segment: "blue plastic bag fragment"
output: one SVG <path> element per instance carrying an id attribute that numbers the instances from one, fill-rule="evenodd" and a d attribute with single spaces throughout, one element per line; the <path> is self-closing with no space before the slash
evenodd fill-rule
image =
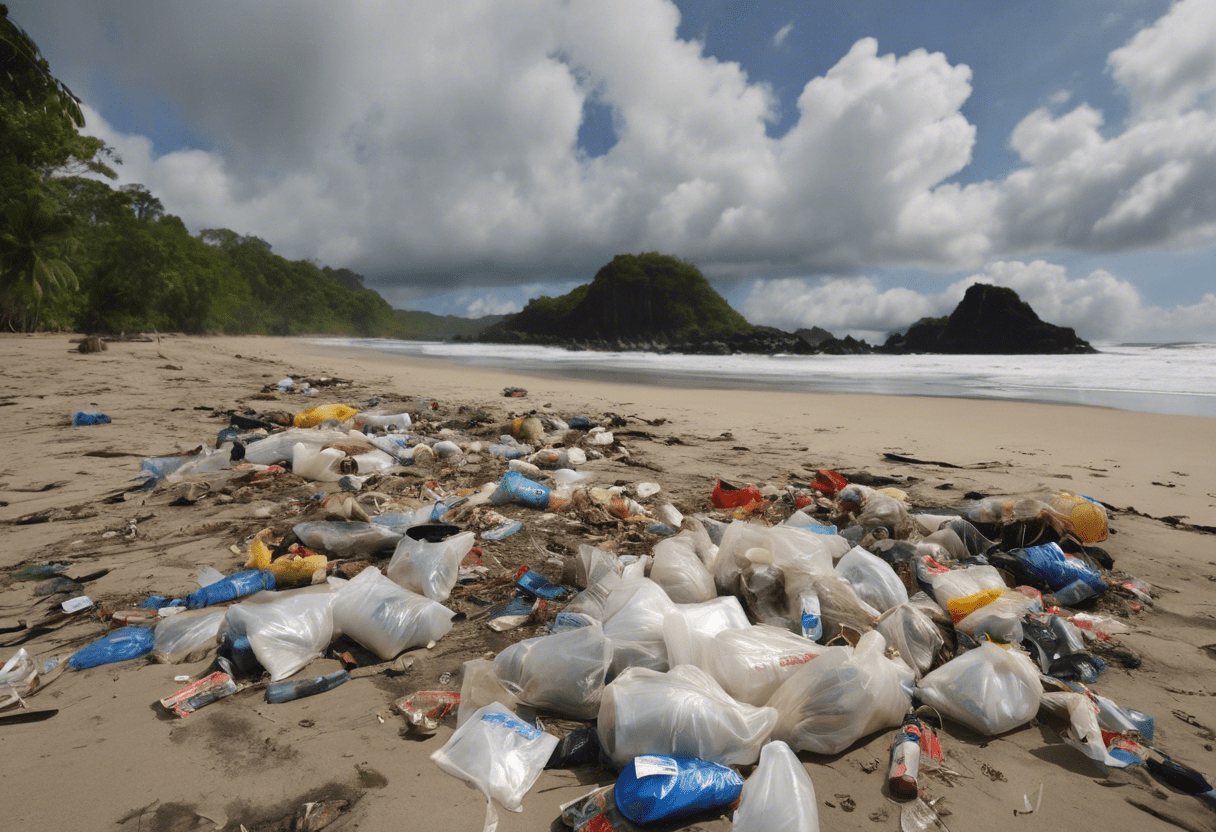
<path id="1" fill-rule="evenodd" d="M 1050 586 L 1052 590 L 1059 590 L 1080 579 L 1098 595 L 1108 588 L 1097 571 L 1080 560 L 1067 557 L 1057 543 L 1052 542 L 1044 544 L 1015 550 L 1010 552 L 1038 577 Z"/>
<path id="2" fill-rule="evenodd" d="M 103 638 L 79 650 L 68 659 L 68 666 L 77 670 L 138 658 L 151 652 L 154 644 L 154 630 L 147 628 L 128 626 L 111 632 Z"/>
<path id="3" fill-rule="evenodd" d="M 223 578 L 188 595 L 184 602 L 189 609 L 196 609 L 228 601 L 263 590 L 274 590 L 276 585 L 273 573 L 268 570 L 246 570 Z"/>
<path id="4" fill-rule="evenodd" d="M 73 426 L 89 426 L 112 423 L 111 417 L 105 414 L 99 413 L 77 412 L 73 415 L 72 422 Z"/>
<path id="5" fill-rule="evenodd" d="M 630 821 L 643 824 L 679 817 L 700 811 L 725 807 L 739 798 L 743 784 L 743 778 L 732 769 L 717 763 L 694 758 L 673 757 L 662 755 L 641 755 L 629 762 L 622 771 L 615 785 L 614 795 L 617 807 Z"/>

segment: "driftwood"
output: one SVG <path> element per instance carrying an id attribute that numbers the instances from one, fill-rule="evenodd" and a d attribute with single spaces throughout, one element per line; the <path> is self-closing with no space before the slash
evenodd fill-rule
<path id="1" fill-rule="evenodd" d="M 108 348 L 105 342 L 99 336 L 88 336 L 80 340 L 77 347 L 78 351 L 83 354 L 94 353 L 104 351 Z"/>

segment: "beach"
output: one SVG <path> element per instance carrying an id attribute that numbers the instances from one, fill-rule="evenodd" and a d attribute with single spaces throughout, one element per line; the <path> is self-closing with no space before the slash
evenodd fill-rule
<path id="1" fill-rule="evenodd" d="M 67 334 L 0 335 L 6 441 L 0 483 L 5 546 L 0 554 L 0 617 L 7 629 L 0 661 L 15 652 L 21 624 L 48 615 L 48 603 L 9 573 L 28 564 L 70 562 L 69 576 L 109 570 L 84 586 L 99 608 L 118 610 L 153 594 L 180 597 L 193 590 L 200 566 L 231 574 L 245 563 L 244 541 L 259 529 L 284 522 L 306 485 L 287 493 L 251 490 L 175 505 L 158 491 L 127 493 L 143 459 L 184 454 L 212 443 L 233 409 L 300 411 L 317 404 L 385 399 L 384 408 L 430 406 L 454 419 L 480 409 L 499 421 L 527 414 L 619 416 L 619 451 L 583 465 L 601 484 L 658 482 L 663 496 L 686 514 L 707 510 L 715 478 L 783 488 L 828 469 L 894 477 L 919 509 L 962 505 L 965 494 L 1015 495 L 1067 490 L 1110 505 L 1111 537 L 1102 544 L 1120 570 L 1152 584 L 1155 604 L 1122 620 L 1131 630 L 1117 639 L 1143 660 L 1137 669 L 1112 664 L 1093 687 L 1103 696 L 1156 717 L 1156 745 L 1211 776 L 1216 724 L 1216 502 L 1216 418 L 1008 401 L 661 387 L 596 380 L 552 379 L 324 344 L 301 338 L 161 336 L 148 341 L 112 342 L 104 353 L 80 354 Z M 0 751 L 5 759 L 5 825 L 15 829 L 278 829 L 303 802 L 327 797 L 352 803 L 332 829 L 481 829 L 485 800 L 428 759 L 452 733 L 448 725 L 427 739 L 404 735 L 404 722 L 388 706 L 414 690 L 460 689 L 440 677 L 538 632 L 527 627 L 496 634 L 471 615 L 433 648 L 410 650 L 415 664 L 401 676 L 360 678 L 319 696 L 273 706 L 251 691 L 219 701 L 185 719 L 169 718 L 156 702 L 211 665 L 129 662 L 63 673 L 28 703 L 32 709 L 60 709 L 47 721 L 0 726 Z M 1105 776 L 1046 725 L 1032 724 L 992 739 L 947 724 L 941 738 L 955 777 L 925 779 L 949 829 L 1210 829 L 1215 816 L 1193 799 L 1160 787 L 1138 768 Z M 831 757 L 800 754 L 815 785 L 823 830 L 899 829 L 899 807 L 882 792 L 892 732 L 882 730 Z M 477 543 L 512 569 L 522 562 L 556 579 L 563 570 L 540 550 L 565 552 L 585 541 L 607 546 L 624 532 L 582 527 L 513 509 L 538 549 L 520 539 Z M 499 812 L 502 831 L 561 829 L 558 806 L 614 779 L 606 769 L 546 770 L 523 800 L 523 813 Z M 93 612 L 83 612 L 22 644 L 37 657 L 66 657 L 110 628 Z M 350 386 L 320 387 L 315 397 L 264 390 L 287 376 L 350 379 Z M 106 413 L 111 424 L 73 428 L 69 416 L 80 409 Z M 700 818 L 669 829 L 729 830 L 727 818 Z M 337 660 L 315 660 L 297 679 L 334 671 Z M 1032 803 L 1042 787 L 1042 804 L 1033 814 L 1014 816 L 1028 794 Z M 524 398 L 503 398 L 512 385 L 528 389 Z M 884 452 L 922 461 L 893 462 Z"/>

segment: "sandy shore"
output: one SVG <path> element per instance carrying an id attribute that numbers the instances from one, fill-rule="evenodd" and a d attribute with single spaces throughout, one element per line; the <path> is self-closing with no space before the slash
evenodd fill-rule
<path id="1" fill-rule="evenodd" d="M 825 468 L 897 476 L 917 507 L 958 505 L 970 491 L 996 495 L 1068 489 L 1117 507 L 1106 548 L 1118 568 L 1151 583 L 1158 598 L 1153 610 L 1131 614 L 1122 644 L 1144 658 L 1137 670 L 1112 665 L 1094 687 L 1102 694 L 1157 718 L 1157 745 L 1212 776 L 1216 721 L 1216 537 L 1193 526 L 1216 526 L 1216 419 L 1151 415 L 1101 409 L 984 401 L 660 388 L 521 377 L 434 361 L 335 349 L 302 339 L 162 337 L 157 343 L 113 343 L 103 354 L 79 355 L 67 335 L 0 336 L 5 438 L 0 474 L 0 515 L 6 544 L 0 552 L 0 662 L 29 634 L 15 628 L 48 614 L 51 604 L 8 573 L 25 564 L 70 561 L 72 577 L 109 570 L 84 587 L 100 606 L 114 611 L 151 594 L 182 596 L 201 565 L 234 572 L 244 560 L 230 549 L 263 526 L 289 522 L 284 494 L 259 493 L 174 506 L 155 491 L 106 502 L 130 486 L 143 458 L 183 453 L 212 442 L 230 409 L 297 411 L 323 401 L 359 401 L 378 395 L 439 402 L 444 413 L 466 404 L 504 417 L 533 409 L 562 416 L 620 414 L 629 422 L 620 435 L 634 465 L 604 458 L 585 465 L 603 483 L 657 480 L 679 509 L 705 510 L 715 477 L 781 486 Z M 5 827 L 16 829 L 273 829 L 305 800 L 337 794 L 355 802 L 335 829 L 481 829 L 483 799 L 428 760 L 451 731 L 421 740 L 401 736 L 403 721 L 387 711 L 390 701 L 416 690 L 443 689 L 439 676 L 534 632 L 498 634 L 468 620 L 431 651 L 413 651 L 417 662 L 404 676 L 358 679 L 324 695 L 276 706 L 249 692 L 216 703 L 185 720 L 166 719 L 155 701 L 181 687 L 174 676 L 201 674 L 209 662 L 170 666 L 135 661 L 63 674 L 28 704 L 60 711 L 46 722 L 0 726 L 0 752 L 5 760 Z M 1104 777 L 1046 726 L 1029 726 L 993 740 L 947 727 L 942 740 L 958 779 L 926 781 L 951 829 L 1212 829 L 1214 816 L 1189 797 L 1163 790 L 1138 771 Z M 897 830 L 900 812 L 881 792 L 891 733 L 881 731 L 833 758 L 802 755 L 816 787 L 823 830 Z M 500 813 L 502 830 L 556 830 L 557 806 L 614 777 L 608 771 L 546 771 L 525 799 L 523 814 Z M 65 656 L 103 634 L 109 625 L 86 611 L 23 644 L 37 657 Z M 355 386 L 311 399 L 282 393 L 250 398 L 286 374 L 351 378 Z M 576 548 L 588 531 L 516 511 L 538 543 Z M 511 567 L 522 561 L 554 574 L 518 537 L 482 546 Z M 106 412 L 113 424 L 72 428 L 67 418 L 78 409 Z M 884 451 L 959 466 L 913 465 L 883 460 Z M 1042 809 L 1026 817 L 1012 814 L 1043 785 Z M 720 817 L 674 828 L 727 830 L 730 822 Z M 319 659 L 301 677 L 336 670 L 336 660 Z M 507 385 L 528 388 L 525 399 L 503 399 Z M 597 528 L 600 546 L 614 533 Z"/>

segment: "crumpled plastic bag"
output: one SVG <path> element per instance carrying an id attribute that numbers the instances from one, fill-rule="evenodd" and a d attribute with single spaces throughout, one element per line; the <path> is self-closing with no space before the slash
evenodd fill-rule
<path id="1" fill-rule="evenodd" d="M 830 647 L 821 656 L 805 665 L 776 691 L 767 704 L 780 714 L 773 731 L 773 738 L 785 742 L 795 749 L 824 754 L 840 753 L 860 738 L 877 730 L 900 725 L 909 707 L 913 672 L 905 663 L 888 659 L 883 655 L 886 645 L 881 633 L 871 631 L 863 635 L 856 648 Z"/>
<path id="2" fill-rule="evenodd" d="M 496 801 L 510 812 L 522 812 L 522 798 L 536 781 L 560 739 L 520 719 L 499 703 L 492 703 L 479 709 L 456 730 L 444 746 L 432 753 L 431 758 L 443 771 L 464 781 L 481 792 L 487 799 L 484 832 L 492 832 L 497 826 L 497 814 L 491 801 Z"/>
<path id="3" fill-rule="evenodd" d="M 991 642 L 984 642 L 977 647 L 953 659 L 922 678 L 915 688 L 919 698 L 943 714 L 985 735 L 1000 734 L 1020 726 L 1032 720 L 1039 709 L 1042 692 L 1038 669 L 1026 654 L 1017 648 L 1005 649 Z"/>
<path id="4" fill-rule="evenodd" d="M 1044 692 L 1041 697 L 1040 708 L 1056 716 L 1066 718 L 1071 724 L 1062 736 L 1065 743 L 1073 747 L 1102 767 L 1123 768 L 1129 766 L 1129 760 L 1116 757 L 1110 754 L 1105 743 L 1099 723 L 1099 706 L 1083 694 L 1071 692 Z"/>
<path id="5" fill-rule="evenodd" d="M 0 667 L 0 708 L 8 707 L 18 702 L 37 687 L 39 674 L 38 667 L 26 649 L 21 648 Z"/>
<path id="6" fill-rule="evenodd" d="M 697 758 L 729 765 L 747 765 L 755 762 L 777 719 L 777 712 L 771 708 L 751 706 L 734 700 L 705 672 L 693 666 L 680 665 L 665 673 L 639 667 L 629 668 L 605 688 L 598 716 L 597 730 L 602 748 L 618 769 L 639 755 L 650 754 Z"/>
<path id="7" fill-rule="evenodd" d="M 908 601 L 907 591 L 903 583 L 890 566 L 880 558 L 860 547 L 854 547 L 840 559 L 835 568 L 836 573 L 849 582 L 860 598 L 881 613 Z"/>
<path id="8" fill-rule="evenodd" d="M 159 621 L 154 628 L 153 656 L 158 662 L 170 664 L 199 660 L 217 646 L 218 634 L 226 619 L 227 609 L 202 609 L 191 611 L 184 611 Z"/>
<path id="9" fill-rule="evenodd" d="M 580 544 L 575 565 L 575 584 L 581 589 L 586 589 L 594 585 L 602 579 L 605 575 L 614 574 L 619 577 L 623 569 L 623 565 L 615 554 L 600 549 L 587 544 Z"/>
<path id="10" fill-rule="evenodd" d="M 944 644 L 942 633 L 927 614 L 911 602 L 888 609 L 875 623 L 875 629 L 882 634 L 888 645 L 894 648 L 907 665 L 912 668 L 917 678 L 925 674 L 931 667 L 937 652 Z"/>
<path id="11" fill-rule="evenodd" d="M 660 586 L 651 580 L 643 578 L 623 582 L 613 589 L 605 602 L 604 615 L 604 633 L 612 642 L 614 650 L 611 672 L 614 676 L 629 667 L 645 667 L 660 671 L 667 670 L 669 665 L 663 634 L 663 620 L 665 615 L 676 611 L 675 605 Z"/>
<path id="12" fill-rule="evenodd" d="M 707 672 L 736 700 L 756 706 L 764 706 L 780 685 L 800 668 L 829 649 L 789 630 L 761 624 L 740 628 L 725 629 L 711 636 L 690 627 L 685 616 L 673 615 L 665 618 L 664 633 L 670 661 L 675 665 L 694 665 Z"/>
<path id="13" fill-rule="evenodd" d="M 841 627 L 848 627 L 863 633 L 873 628 L 875 620 L 880 616 L 880 612 L 860 598 L 849 582 L 833 572 L 803 576 L 791 584 L 787 579 L 786 594 L 791 614 L 797 614 L 795 620 L 801 620 L 801 593 L 807 589 L 814 589 L 820 604 L 820 615 L 824 625 L 824 639 L 829 640 L 839 634 Z"/>
<path id="14" fill-rule="evenodd" d="M 974 595 L 988 589 L 1003 590 L 1008 587 L 996 568 L 989 565 L 976 565 L 947 571 L 931 576 L 929 580 L 934 600 L 945 610 L 949 610 L 949 603 L 954 600 Z"/>
<path id="15" fill-rule="evenodd" d="M 521 702 L 571 719 L 586 720 L 594 719 L 598 712 L 607 672 L 613 657 L 612 643 L 605 636 L 599 622 L 589 626 L 557 634 L 528 639 L 509 646 L 494 659 L 494 672 L 499 682 Z"/>
<path id="16" fill-rule="evenodd" d="M 1024 636 L 1022 622 L 1034 601 L 1013 589 L 999 594 L 997 598 L 971 612 L 955 623 L 955 628 L 978 641 L 984 636 L 1008 644 L 1020 644 Z"/>
<path id="17" fill-rule="evenodd" d="M 905 540 L 920 528 L 912 518 L 904 502 L 893 496 L 859 484 L 850 484 L 837 493 L 837 502 L 842 510 L 854 513 L 856 517 L 856 523 L 868 532 L 879 527 L 887 527 L 891 532 L 891 537 L 898 540 Z"/>
<path id="18" fill-rule="evenodd" d="M 379 524 L 357 521 L 309 521 L 295 524 L 292 531 L 306 547 L 345 558 L 368 557 L 389 546 L 394 545 L 403 538 L 401 534 Z"/>
<path id="19" fill-rule="evenodd" d="M 457 581 L 460 564 L 474 546 L 475 536 L 473 532 L 466 531 L 437 542 L 415 539 L 407 533 L 397 544 L 394 554 L 385 571 L 387 577 L 399 586 L 438 602 L 446 601 Z"/>
<path id="20" fill-rule="evenodd" d="M 332 403 L 316 406 L 296 414 L 293 420 L 294 428 L 311 428 L 326 421 L 332 420 L 344 422 L 357 415 L 359 411 L 355 408 L 344 404 Z"/>
<path id="21" fill-rule="evenodd" d="M 461 670 L 461 683 L 460 700 L 457 711 L 457 727 L 462 725 L 481 707 L 496 702 L 510 710 L 515 711 L 519 701 L 498 679 L 494 671 L 494 662 L 486 659 L 478 659 L 463 663 Z"/>
<path id="22" fill-rule="evenodd" d="M 271 681 L 279 681 L 292 675 L 323 653 L 335 636 L 333 613 L 334 594 L 327 583 L 297 590 L 281 591 L 261 591 L 228 608 L 225 624 L 226 633 L 230 641 L 246 635 L 259 663 L 270 673 Z"/>
<path id="23" fill-rule="evenodd" d="M 380 573 L 379 568 L 368 566 L 336 592 L 333 604 L 333 620 L 338 629 L 386 661 L 411 647 L 426 645 L 443 637 L 452 627 L 453 612 L 435 601 L 401 587 Z"/>
<path id="24" fill-rule="evenodd" d="M 811 779 L 804 766 L 787 744 L 780 741 L 771 741 L 761 751 L 759 765 L 743 785 L 738 807 L 733 815 L 732 832 L 818 832 L 819 828 L 815 790 Z"/>
<path id="25" fill-rule="evenodd" d="M 670 599 L 677 603 L 695 603 L 710 600 L 718 595 L 714 578 L 697 553 L 697 548 L 693 533 L 684 531 L 678 535 L 662 540 L 653 547 L 654 559 L 650 574 L 651 579 L 663 587 Z"/>

